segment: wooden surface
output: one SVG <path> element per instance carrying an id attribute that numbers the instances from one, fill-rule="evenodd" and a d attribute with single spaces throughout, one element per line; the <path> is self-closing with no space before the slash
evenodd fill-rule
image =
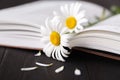
<path id="1" fill-rule="evenodd" d="M 78 50 L 81 52 L 81 51 L 84 52 L 91 54 L 97 55 L 98 56 L 102 56 L 103 57 L 112 59 L 120 61 L 120 55 L 118 54 L 107 52 L 99 50 L 92 49 L 80 47 L 76 47 L 73 49 Z"/>
<path id="2" fill-rule="evenodd" d="M 41 57 L 34 57 L 34 53 L 37 53 L 37 51 L 24 50 L 18 49 L 8 48 L 0 47 L 0 52 L 2 59 L 1 57 L 0 68 L 0 80 L 36 80 L 120 80 L 120 62 L 114 60 L 101 57 L 89 54 L 75 50 L 72 50 L 70 57 L 67 59 L 65 63 L 60 62 L 46 57 L 43 53 Z M 49 67 L 40 67 L 37 69 L 33 71 L 26 72 L 22 72 L 20 69 L 23 67 L 28 67 L 35 66 L 35 62 L 37 61 L 43 63 L 53 63 L 53 66 Z M 55 69 L 56 69 L 61 66 L 65 66 L 65 67 L 64 71 L 58 74 L 55 73 Z M 77 68 L 81 70 L 81 75 L 79 76 L 75 76 L 74 74 L 74 70 Z"/>
<path id="3" fill-rule="evenodd" d="M 34 57 L 34 54 L 38 52 L 38 51 L 27 50 L 11 48 L 4 47 L 0 47 L 0 80 L 120 80 L 120 61 L 110 59 L 94 55 L 77 50 L 73 49 L 70 56 L 66 61 L 65 63 L 60 62 L 52 59 L 51 58 L 47 58 L 44 54 L 40 57 Z M 21 4 L 32 1 L 36 1 L 34 0 L 0 0 L 0 9 Z M 40 67 L 36 70 L 27 72 L 22 72 L 20 69 L 23 67 L 28 67 L 35 66 L 35 62 L 37 61 L 43 63 L 53 63 L 53 66 L 46 68 L 48 67 Z M 98 3 L 107 7 L 114 3 L 119 4 L 119 0 L 88 0 L 93 2 Z M 65 67 L 64 71 L 58 74 L 55 73 L 55 69 L 64 65 Z M 74 73 L 75 68 L 77 68 L 81 70 L 81 75 L 79 76 L 75 76 Z"/>

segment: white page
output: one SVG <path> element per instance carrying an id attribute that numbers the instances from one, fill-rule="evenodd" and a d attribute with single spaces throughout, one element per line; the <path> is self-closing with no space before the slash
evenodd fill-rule
<path id="1" fill-rule="evenodd" d="M 100 6 L 95 4 L 83 1 L 36 1 L 38 2 L 29 3 L 21 6 L 5 9 L 1 10 L 0 13 L 0 20 L 16 21 L 24 22 L 28 22 L 29 24 L 29 22 L 35 24 L 35 23 L 40 24 L 44 24 L 45 19 L 48 17 L 52 17 L 53 10 L 54 11 L 58 11 L 59 13 L 60 7 L 61 5 L 75 3 L 75 2 L 79 2 L 83 4 L 82 8 L 80 8 L 86 10 L 86 16 L 89 20 L 90 21 L 92 22 L 95 21 L 95 16 L 100 16 L 102 13 L 103 9 L 104 8 Z M 107 9 L 106 14 L 107 16 L 111 14 L 110 13 Z"/>
<path id="2" fill-rule="evenodd" d="M 0 23 L 6 22 L 7 23 L 16 23 L 25 24 L 29 25 L 36 26 L 39 28 L 41 24 L 43 25 L 45 21 L 46 18 L 48 17 L 52 17 L 52 13 L 54 10 L 59 11 L 59 9 L 60 5 L 67 4 L 65 3 L 70 4 L 77 1 L 49 1 L 51 2 L 47 1 L 38 1 L 33 3 L 28 3 L 28 4 L 16 7 L 5 9 L 1 10 L 0 13 Z M 22 47 L 34 49 L 40 49 L 44 47 L 45 46 L 40 40 L 40 38 L 36 39 L 26 39 L 24 38 L 23 40 L 21 36 L 14 36 L 15 35 L 17 35 L 14 33 L 10 33 L 11 34 L 7 35 L 8 33 L 7 33 L 2 36 L 2 33 L 1 35 L 2 37 L 0 39 L 1 45 L 13 46 L 18 47 Z M 81 2 L 83 5 L 82 9 L 85 9 L 86 11 L 86 17 L 91 21 L 95 21 L 95 16 L 100 16 L 102 12 L 103 8 L 104 7 L 98 6 L 98 5 L 87 2 L 82 1 L 78 1 L 76 2 Z M 110 13 L 108 10 L 106 15 L 110 15 Z M 14 34 L 14 35 L 12 36 L 8 36 L 11 35 Z M 30 37 L 25 37 L 28 38 Z"/>
<path id="3" fill-rule="evenodd" d="M 117 15 L 116 15 L 107 19 L 103 21 L 98 23 L 99 24 L 94 25 L 91 27 L 85 30 L 85 31 L 88 30 L 103 30 L 117 33 L 120 33 L 120 14 L 119 14 Z"/>

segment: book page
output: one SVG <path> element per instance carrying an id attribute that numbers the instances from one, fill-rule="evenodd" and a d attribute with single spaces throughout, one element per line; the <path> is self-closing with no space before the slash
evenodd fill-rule
<path id="1" fill-rule="evenodd" d="M 101 22 L 95 25 L 85 29 L 83 32 L 79 33 L 79 35 L 75 36 L 75 38 L 70 42 L 72 47 L 75 46 L 88 48 L 93 49 L 101 50 L 109 52 L 120 55 L 120 48 L 119 50 L 120 46 L 120 21 L 119 23 L 120 19 L 120 14 L 119 14 L 117 15 L 116 15 Z"/>
<path id="2" fill-rule="evenodd" d="M 117 33 L 120 33 L 120 14 L 119 14 L 117 15 L 116 15 L 105 20 L 101 22 L 100 22 L 97 24 L 85 30 L 85 31 L 88 30 L 103 30 Z"/>
<path id="3" fill-rule="evenodd" d="M 40 25 L 44 25 L 45 21 L 45 20 L 47 17 L 51 17 L 51 19 L 53 15 L 52 14 L 54 10 L 59 12 L 60 10 L 60 6 L 66 4 L 66 3 L 69 4 L 73 3 L 78 2 L 82 3 L 83 5 L 81 9 L 85 9 L 86 11 L 86 16 L 89 20 L 94 22 L 95 20 L 95 16 L 99 16 L 101 15 L 103 11 L 103 7 L 100 6 L 95 4 L 83 1 L 49 1 L 36 1 L 38 2 L 30 3 L 23 5 L 6 9 L 1 10 L 0 13 L 0 22 L 1 26 L 0 29 L 3 30 L 3 22 L 4 24 L 4 29 L 11 30 L 9 29 L 13 29 L 16 31 L 1 32 L 1 36 L 0 41 L 1 42 L 0 45 L 6 45 L 16 47 L 16 46 L 21 48 L 21 47 L 25 48 L 34 49 L 40 49 L 44 47 L 45 46 L 42 42 L 39 36 L 40 34 L 41 33 L 35 33 L 33 34 L 34 30 L 36 32 L 39 32 L 40 26 Z M 106 16 L 109 16 L 111 14 L 110 11 L 107 10 L 106 12 Z M 24 32 L 22 32 L 22 29 L 28 30 Z M 21 31 L 17 31 L 14 29 L 20 30 L 21 30 Z M 34 26 L 33 28 L 29 26 Z M 9 26 L 8 24 L 9 22 Z M 13 25 L 14 23 L 14 27 Z M 34 36 L 34 40 L 33 38 Z M 36 27 L 38 28 L 35 28 Z M 32 32 L 29 32 L 30 31 Z"/>
<path id="4" fill-rule="evenodd" d="M 88 21 L 94 22 L 96 20 L 95 17 L 95 16 L 99 16 L 101 15 L 103 11 L 103 7 L 96 4 L 90 3 L 91 2 L 79 1 L 38 1 L 36 2 L 35 2 L 19 6 L 6 9 L 1 10 L 0 13 L 0 20 L 16 21 L 25 22 L 36 24 L 40 24 L 40 25 L 42 24 L 43 25 L 45 21 L 46 18 L 48 17 L 52 17 L 53 11 L 57 11 L 60 12 L 60 6 L 65 4 L 69 4 L 78 2 L 83 4 L 81 8 L 81 11 L 83 8 L 86 12 L 86 17 L 90 20 Z M 106 8 L 106 16 L 107 16 L 111 15 L 109 11 Z"/>

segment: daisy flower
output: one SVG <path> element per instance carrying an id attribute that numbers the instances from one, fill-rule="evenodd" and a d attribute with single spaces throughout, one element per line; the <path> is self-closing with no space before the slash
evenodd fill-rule
<path id="1" fill-rule="evenodd" d="M 66 28 L 62 27 L 61 23 L 57 20 L 56 22 L 53 22 L 47 19 L 46 18 L 45 25 L 46 26 L 41 26 L 41 37 L 43 38 L 41 38 L 44 44 L 45 44 L 45 48 L 44 46 L 43 51 L 46 55 L 46 56 L 51 57 L 54 59 L 56 59 L 60 61 L 65 61 L 63 57 L 68 57 L 69 52 L 65 47 L 71 48 L 69 46 L 69 40 L 71 37 L 71 35 L 69 34 L 65 34 L 65 29 Z"/>
<path id="2" fill-rule="evenodd" d="M 69 5 L 67 4 L 65 5 L 60 7 L 61 12 L 58 13 L 54 11 L 53 13 L 55 16 L 53 20 L 59 19 L 63 24 L 63 26 L 65 26 L 69 31 L 70 32 L 76 32 L 76 33 L 80 32 L 83 28 L 83 26 L 81 24 L 88 21 L 87 20 L 85 17 L 85 11 L 84 10 L 80 10 L 81 4 L 79 3 L 74 3 Z"/>

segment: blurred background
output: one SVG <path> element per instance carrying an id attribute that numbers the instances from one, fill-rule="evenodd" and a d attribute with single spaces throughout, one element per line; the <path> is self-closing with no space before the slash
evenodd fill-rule
<path id="1" fill-rule="evenodd" d="M 0 9 L 9 7 L 18 5 L 30 2 L 37 1 L 39 0 L 0 0 Z M 110 8 L 111 5 L 115 5 L 119 6 L 120 4 L 120 0 L 84 0 L 82 1 L 87 1 L 99 4 L 100 5 L 104 6 L 108 8 Z M 43 1 L 63 1 L 61 0 L 40 0 Z M 66 0 L 68 1 L 81 1 L 79 0 Z M 65 0 L 64 0 L 64 1 L 65 1 Z"/>

